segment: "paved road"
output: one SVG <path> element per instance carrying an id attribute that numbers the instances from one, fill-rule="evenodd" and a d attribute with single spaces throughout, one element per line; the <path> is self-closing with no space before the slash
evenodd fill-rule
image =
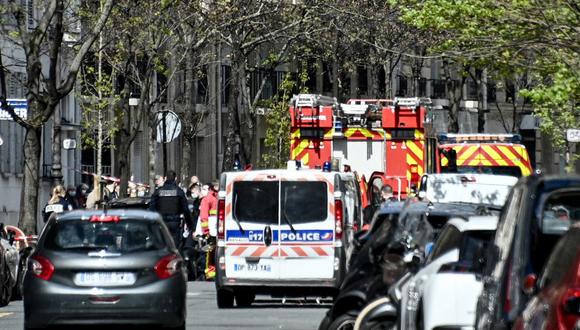
<path id="1" fill-rule="evenodd" d="M 255 303 L 250 308 L 238 308 L 221 310 L 217 309 L 215 299 L 215 289 L 213 283 L 205 282 L 189 282 L 188 291 L 188 312 L 187 329 L 217 329 L 221 330 L 228 329 L 285 329 L 299 330 L 316 329 L 325 312 L 330 306 L 330 301 L 323 301 L 318 305 L 314 299 L 289 299 L 283 304 L 281 299 L 274 299 L 264 296 L 258 296 Z M 22 301 L 13 301 L 7 306 L 0 309 L 0 330 L 19 330 L 23 328 L 23 312 Z"/>

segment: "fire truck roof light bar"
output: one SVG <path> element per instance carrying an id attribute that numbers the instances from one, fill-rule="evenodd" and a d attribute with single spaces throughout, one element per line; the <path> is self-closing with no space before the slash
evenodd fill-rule
<path id="1" fill-rule="evenodd" d="M 441 133 L 438 138 L 440 143 L 459 143 L 492 142 L 515 143 L 521 143 L 521 136 L 518 134 L 453 134 Z"/>
<path id="2" fill-rule="evenodd" d="M 338 103 L 336 98 L 322 95 L 312 94 L 299 94 L 293 96 L 292 103 L 297 107 L 307 107 L 326 106 L 330 106 L 335 105 Z"/>

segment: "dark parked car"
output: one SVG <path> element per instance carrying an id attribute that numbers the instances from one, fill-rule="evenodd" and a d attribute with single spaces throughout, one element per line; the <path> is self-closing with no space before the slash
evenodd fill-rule
<path id="1" fill-rule="evenodd" d="M 13 245 L 14 237 L 9 237 L 7 233 L 4 229 L 4 224 L 0 222 L 0 307 L 6 305 L 10 302 L 17 283 L 19 255 L 18 250 Z"/>
<path id="2" fill-rule="evenodd" d="M 536 279 L 557 241 L 567 230 L 571 223 L 580 220 L 580 177 L 568 176 L 562 177 L 532 176 L 520 179 L 510 193 L 499 219 L 497 232 L 488 252 L 487 262 L 483 277 L 483 291 L 478 300 L 477 308 L 476 325 L 478 329 L 500 329 L 511 328 L 514 322 L 526 305 L 530 297 L 529 292 L 534 287 Z"/>
<path id="3" fill-rule="evenodd" d="M 375 222 L 381 223 L 360 250 L 356 259 L 352 261 L 351 267 L 332 306 L 319 326 L 319 330 L 334 329 L 348 329 L 352 327 L 358 314 L 367 303 L 379 297 L 387 294 L 390 285 L 397 281 L 407 270 L 408 264 L 402 264 L 398 266 L 391 262 L 385 262 L 385 258 L 390 259 L 395 255 L 409 252 L 402 242 L 404 237 L 410 237 L 413 241 L 413 247 L 424 251 L 430 243 L 434 242 L 440 230 L 451 217 L 466 217 L 477 214 L 481 209 L 478 205 L 466 204 L 435 204 L 427 202 L 415 202 L 408 205 L 403 209 L 400 215 L 385 207 L 377 212 Z"/>
<path id="4" fill-rule="evenodd" d="M 571 329 L 577 329 L 580 325 L 580 227 L 577 223 L 567 232 L 557 244 L 546 264 L 537 288 L 538 293 L 530 301 L 514 327 L 519 330 L 530 329 L 562 330 Z"/>
<path id="5" fill-rule="evenodd" d="M 181 258 L 161 217 L 156 213 L 139 210 L 110 210 L 105 213 L 101 211 L 74 211 L 56 216 L 49 220 L 38 241 L 37 247 L 29 259 L 23 285 L 24 305 L 24 323 L 26 328 L 71 324 L 149 324 L 177 329 L 185 329 L 186 309 L 186 272 Z"/>
<path id="6" fill-rule="evenodd" d="M 140 209 L 147 210 L 149 206 L 150 197 L 127 197 L 123 198 L 120 198 L 112 200 L 107 203 L 107 208 L 114 209 Z"/>

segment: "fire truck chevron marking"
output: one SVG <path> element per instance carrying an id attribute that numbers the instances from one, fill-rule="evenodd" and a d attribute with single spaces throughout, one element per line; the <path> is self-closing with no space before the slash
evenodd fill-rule
<path id="1" fill-rule="evenodd" d="M 421 142 L 409 141 L 407 141 L 408 153 L 412 153 L 417 163 L 420 164 L 423 162 L 423 147 Z"/>
<path id="2" fill-rule="evenodd" d="M 506 156 L 506 160 L 512 163 L 513 165 L 513 161 L 520 158 L 520 157 L 516 156 L 519 154 L 513 150 L 513 147 L 503 146 L 497 146 L 496 148 L 502 153 Z"/>
<path id="3" fill-rule="evenodd" d="M 483 153 L 487 156 L 486 158 L 491 161 L 492 165 L 507 166 L 508 162 L 497 153 L 491 146 L 486 146 L 488 147 L 482 148 L 482 153 Z"/>

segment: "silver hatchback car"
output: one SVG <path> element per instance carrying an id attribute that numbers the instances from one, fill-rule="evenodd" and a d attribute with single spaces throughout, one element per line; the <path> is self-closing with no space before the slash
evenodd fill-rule
<path id="1" fill-rule="evenodd" d="M 50 219 L 39 238 L 37 247 L 29 259 L 23 284 L 24 314 L 25 329 L 57 325 L 124 324 L 139 324 L 185 330 L 187 279 L 186 269 L 166 227 L 159 214 L 140 210 L 111 210 L 107 211 L 72 211 Z"/>

